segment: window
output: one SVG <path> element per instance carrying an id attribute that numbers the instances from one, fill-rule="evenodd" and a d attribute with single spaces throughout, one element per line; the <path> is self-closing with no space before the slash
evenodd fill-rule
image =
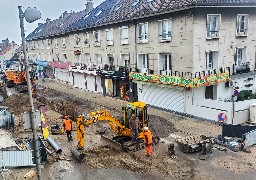
<path id="1" fill-rule="evenodd" d="M 94 31 L 93 34 L 94 34 L 95 46 L 100 46 L 100 31 Z"/>
<path id="2" fill-rule="evenodd" d="M 45 54 L 44 53 L 40 54 L 42 55 L 42 60 L 45 60 Z"/>
<path id="3" fill-rule="evenodd" d="M 76 63 L 78 64 L 82 63 L 80 62 L 81 60 L 81 55 L 79 54 L 80 55 L 75 55 Z"/>
<path id="4" fill-rule="evenodd" d="M 50 49 L 51 47 L 51 40 L 49 38 L 47 41 L 47 49 Z"/>
<path id="5" fill-rule="evenodd" d="M 41 49 L 44 49 L 44 41 L 42 39 L 41 44 Z"/>
<path id="6" fill-rule="evenodd" d="M 160 74 L 165 75 L 169 75 L 172 69 L 171 56 L 170 54 L 160 54 L 159 59 L 160 57 L 159 62 L 159 68 Z"/>
<path id="7" fill-rule="evenodd" d="M 52 61 L 51 53 L 48 53 L 48 62 Z"/>
<path id="8" fill-rule="evenodd" d="M 137 29 L 138 41 L 140 43 L 147 43 L 148 41 L 148 23 L 141 23 L 137 25 Z"/>
<path id="9" fill-rule="evenodd" d="M 101 65 L 102 63 L 102 59 L 101 54 L 95 54 L 96 63 L 97 65 Z"/>
<path id="10" fill-rule="evenodd" d="M 210 52 L 206 52 L 206 70 L 212 70 L 218 68 L 218 52 L 216 51 L 208 51 Z"/>
<path id="11" fill-rule="evenodd" d="M 67 54 L 65 53 L 63 53 L 64 62 L 67 62 Z"/>
<path id="12" fill-rule="evenodd" d="M 84 35 L 84 42 L 85 46 L 89 47 L 89 42 L 90 44 L 89 39 L 89 33 L 87 31 Z"/>
<path id="13" fill-rule="evenodd" d="M 169 41 L 171 40 L 171 36 L 172 20 L 170 19 L 166 19 L 164 20 L 160 20 L 159 23 L 159 36 L 161 41 Z"/>
<path id="14" fill-rule="evenodd" d="M 132 6 L 136 6 L 139 2 L 139 0 L 134 0 L 132 4 Z"/>
<path id="15" fill-rule="evenodd" d="M 247 36 L 248 28 L 248 15 L 237 15 L 237 22 L 236 35 L 239 36 Z"/>
<path id="16" fill-rule="evenodd" d="M 235 58 L 236 56 L 236 60 L 235 64 L 239 66 L 242 65 L 244 65 L 246 62 L 246 48 L 236 48 L 236 53 Z"/>
<path id="17" fill-rule="evenodd" d="M 146 54 L 138 54 L 138 58 L 137 67 L 139 69 L 147 69 L 148 67 L 148 55 Z"/>
<path id="18" fill-rule="evenodd" d="M 119 10 L 122 6 L 122 4 L 119 4 L 114 7 L 114 11 L 115 11 Z"/>
<path id="19" fill-rule="evenodd" d="M 39 42 L 36 42 L 36 49 L 39 49 Z"/>
<path id="20" fill-rule="evenodd" d="M 37 53 L 37 60 L 40 60 L 40 53 Z"/>
<path id="21" fill-rule="evenodd" d="M 60 61 L 59 57 L 59 53 L 56 53 L 57 62 L 58 61 Z"/>
<path id="22" fill-rule="evenodd" d="M 123 63 L 123 65 L 125 68 L 129 68 L 130 66 L 130 59 L 129 54 L 121 54 L 121 58 Z"/>
<path id="23" fill-rule="evenodd" d="M 87 64 L 91 63 L 91 60 L 90 53 L 85 53 L 85 63 Z"/>
<path id="24" fill-rule="evenodd" d="M 65 48 L 66 48 L 65 39 L 63 36 L 61 39 L 62 43 L 62 47 Z"/>
<path id="25" fill-rule="evenodd" d="M 74 37 L 75 41 L 75 45 L 78 46 L 80 46 L 80 38 L 78 34 L 75 34 Z"/>
<path id="26" fill-rule="evenodd" d="M 99 16 L 102 12 L 101 10 L 99 11 L 95 14 L 95 16 Z"/>
<path id="27" fill-rule="evenodd" d="M 124 44 L 128 44 L 129 42 L 129 31 L 128 26 L 124 26 L 120 28 L 121 30 L 121 44 L 123 45 Z"/>
<path id="28" fill-rule="evenodd" d="M 217 38 L 219 37 L 220 21 L 220 15 L 207 15 L 207 38 Z"/>
<path id="29" fill-rule="evenodd" d="M 55 42 L 54 45 L 55 43 L 55 48 L 58 48 L 58 39 L 55 39 L 54 42 Z"/>
<path id="30" fill-rule="evenodd" d="M 106 38 L 107 44 L 108 46 L 113 45 L 113 29 L 106 29 Z"/>
<path id="31" fill-rule="evenodd" d="M 206 86 L 205 89 L 205 99 L 209 99 L 216 100 L 217 98 L 217 85 L 213 85 L 209 86 Z"/>

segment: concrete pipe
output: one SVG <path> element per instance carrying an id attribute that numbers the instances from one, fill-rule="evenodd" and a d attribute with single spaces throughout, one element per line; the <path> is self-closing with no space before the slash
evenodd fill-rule
<path id="1" fill-rule="evenodd" d="M 48 137 L 46 140 L 56 152 L 58 154 L 59 154 L 63 151 L 62 150 L 52 138 Z"/>

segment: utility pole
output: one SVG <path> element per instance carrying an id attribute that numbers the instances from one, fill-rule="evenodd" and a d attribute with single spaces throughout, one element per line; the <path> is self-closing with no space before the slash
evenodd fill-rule
<path id="1" fill-rule="evenodd" d="M 24 58 L 24 62 L 26 73 L 27 82 L 29 99 L 30 105 L 30 117 L 32 129 L 33 135 L 33 140 L 35 159 L 36 163 L 37 175 L 38 180 L 41 180 L 41 171 L 39 157 L 39 150 L 37 142 L 38 140 L 36 129 L 35 121 L 34 116 L 35 109 L 34 108 L 32 93 L 32 87 L 30 79 L 30 75 L 28 65 L 27 52 L 25 39 L 24 22 L 24 14 L 22 10 L 22 6 L 18 6 L 19 12 L 20 25 L 22 42 Z"/>

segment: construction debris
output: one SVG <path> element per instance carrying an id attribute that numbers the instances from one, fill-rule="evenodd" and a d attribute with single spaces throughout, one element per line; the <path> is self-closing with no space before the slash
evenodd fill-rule
<path id="1" fill-rule="evenodd" d="M 32 179 L 36 174 L 34 170 L 32 169 L 24 175 L 24 178 L 27 179 Z"/>

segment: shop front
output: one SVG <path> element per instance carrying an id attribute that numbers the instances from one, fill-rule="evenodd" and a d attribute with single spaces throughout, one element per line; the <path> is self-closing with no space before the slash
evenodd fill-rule
<path id="1" fill-rule="evenodd" d="M 49 67 L 53 69 L 54 80 L 55 79 L 60 80 L 60 81 L 68 83 L 70 82 L 70 78 L 72 78 L 72 76 L 68 69 L 69 69 L 69 68 L 71 64 L 72 63 L 66 62 L 52 61 L 50 62 L 49 63 Z"/>
<path id="2" fill-rule="evenodd" d="M 113 97 L 116 97 L 122 99 L 129 100 L 129 82 L 128 73 L 123 71 L 102 71 L 100 72 L 102 85 L 103 90 L 103 94 L 106 95 Z"/>
<path id="3" fill-rule="evenodd" d="M 37 67 L 37 71 L 38 77 L 44 77 L 44 68 L 48 66 L 48 62 L 45 60 L 36 60 Z"/>

